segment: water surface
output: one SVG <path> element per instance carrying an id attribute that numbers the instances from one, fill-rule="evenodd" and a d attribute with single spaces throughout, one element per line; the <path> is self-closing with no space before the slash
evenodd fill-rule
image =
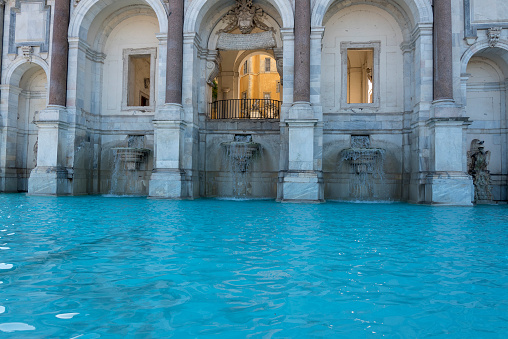
<path id="1" fill-rule="evenodd" d="M 230 338 L 247 337 L 326 338 L 361 337 L 419 337 L 504 338 L 508 336 L 508 209 L 504 206 L 467 208 L 418 206 L 406 204 L 282 204 L 271 201 L 224 201 L 220 200 L 164 201 L 141 198 L 87 197 L 31 197 L 20 194 L 0 195 L 0 338 L 163 338 L 213 337 Z"/>

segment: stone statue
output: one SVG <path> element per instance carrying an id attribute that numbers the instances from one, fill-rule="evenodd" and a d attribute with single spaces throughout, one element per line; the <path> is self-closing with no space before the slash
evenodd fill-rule
<path id="1" fill-rule="evenodd" d="M 484 142 L 474 138 L 471 143 L 470 151 L 468 151 L 468 172 L 473 178 L 473 182 L 475 190 L 474 197 L 476 203 L 492 203 L 491 182 L 490 172 L 487 168 L 490 161 L 490 151 L 484 151 Z"/>
<path id="2" fill-rule="evenodd" d="M 264 31 L 274 31 L 273 28 L 269 27 L 261 21 L 263 14 L 263 10 L 259 7 L 253 5 L 251 0 L 237 0 L 235 8 L 229 11 L 223 19 L 228 24 L 225 28 L 218 31 L 217 33 L 229 33 L 238 28 L 239 28 L 242 34 L 250 34 L 255 27 L 257 27 Z"/>

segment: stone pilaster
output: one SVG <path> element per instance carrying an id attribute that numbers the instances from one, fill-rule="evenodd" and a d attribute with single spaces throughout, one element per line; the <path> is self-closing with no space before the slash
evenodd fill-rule
<path id="1" fill-rule="evenodd" d="M 149 196 L 156 198 L 171 198 L 175 199 L 188 197 L 186 184 L 187 180 L 182 163 L 184 151 L 184 139 L 186 127 L 184 120 L 184 112 L 182 104 L 183 54 L 183 30 L 184 0 L 168 0 L 168 23 L 166 63 L 166 80 L 165 103 L 162 107 L 157 108 L 154 121 L 154 167 L 149 186 Z"/>
<path id="2" fill-rule="evenodd" d="M 455 102 L 453 98 L 453 52 L 451 1 L 447 0 L 434 0 L 434 26 L 433 30 L 434 64 L 433 101 L 430 112 L 431 117 L 426 124 L 430 138 L 429 171 L 425 181 L 425 202 L 444 205 L 472 205 L 473 195 L 473 185 L 472 180 L 466 172 L 465 130 L 468 124 L 467 119 L 462 117 L 462 110 Z"/>
<path id="3" fill-rule="evenodd" d="M 35 121 L 38 128 L 38 146 L 37 167 L 31 172 L 28 184 L 28 193 L 32 195 L 65 195 L 72 194 L 72 187 L 73 169 L 67 165 L 68 140 L 67 135 L 69 127 L 66 106 L 67 77 L 68 73 L 68 54 L 69 50 L 68 37 L 68 29 L 70 13 L 70 0 L 55 0 L 53 20 L 53 31 L 51 49 L 50 77 L 48 107 L 44 110 L 40 111 Z"/>

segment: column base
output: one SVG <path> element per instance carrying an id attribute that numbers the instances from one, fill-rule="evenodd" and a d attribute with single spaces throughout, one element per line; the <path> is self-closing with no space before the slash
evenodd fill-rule
<path id="1" fill-rule="evenodd" d="M 427 176 L 426 179 L 425 192 L 426 202 L 431 204 L 442 205 L 467 206 L 473 206 L 474 192 L 473 181 L 468 175 L 458 172 L 436 172 Z"/>
<path id="2" fill-rule="evenodd" d="M 176 170 L 158 170 L 153 172 L 149 184 L 149 198 L 172 199 L 187 199 L 191 198 L 189 192 L 191 192 L 192 182 L 187 177 L 184 171 Z"/>
<path id="3" fill-rule="evenodd" d="M 65 168 L 45 167 L 37 167 L 31 171 L 28 181 L 28 194 L 36 196 L 59 196 L 72 194 L 72 173 Z"/>
<path id="4" fill-rule="evenodd" d="M 286 202 L 324 202 L 323 185 L 323 179 L 321 174 L 313 171 L 291 171 L 285 173 L 282 179 L 282 196 L 281 201 Z"/>

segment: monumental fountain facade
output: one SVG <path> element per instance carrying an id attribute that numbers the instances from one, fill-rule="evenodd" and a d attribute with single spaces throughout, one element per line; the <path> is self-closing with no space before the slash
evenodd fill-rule
<path id="1" fill-rule="evenodd" d="M 504 0 L 434 0 L 394 0 L 6 0 L 0 1 L 1 25 L 0 192 L 25 192 L 35 195 L 132 194 L 161 198 L 187 199 L 209 197 L 275 198 L 281 201 L 368 200 L 390 200 L 437 204 L 471 205 L 475 198 L 473 175 L 468 165 L 471 141 L 480 139 L 491 158 L 483 172 L 489 174 L 488 192 L 494 202 L 507 202 L 508 161 L 507 96 L 508 63 L 508 6 Z"/>

